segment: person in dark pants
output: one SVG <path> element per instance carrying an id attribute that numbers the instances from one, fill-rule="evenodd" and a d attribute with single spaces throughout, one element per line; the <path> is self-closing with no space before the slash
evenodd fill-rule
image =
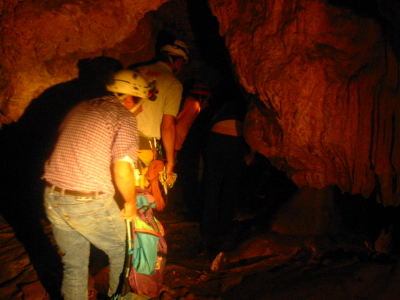
<path id="1" fill-rule="evenodd" d="M 177 179 L 175 188 L 171 192 L 172 197 L 181 198 L 183 202 L 184 217 L 188 221 L 200 222 L 202 207 L 200 195 L 200 183 L 202 176 L 202 161 L 203 149 L 209 132 L 210 116 L 209 100 L 212 94 L 209 86 L 198 80 L 191 84 L 184 101 L 183 106 L 177 118 L 177 137 L 175 145 L 176 155 L 176 170 L 179 175 Z M 175 203 L 177 209 L 180 204 Z"/>
<path id="2" fill-rule="evenodd" d="M 211 131 L 209 135 L 205 151 L 204 197 L 203 215 L 200 228 L 201 233 L 205 240 L 207 245 L 207 249 L 211 256 L 221 251 L 226 251 L 229 246 L 233 219 L 236 205 L 240 199 L 239 199 L 241 184 L 241 176 L 245 167 L 245 163 L 244 158 L 247 153 L 247 145 L 243 137 L 243 123 L 246 111 L 244 101 L 236 96 L 232 96 L 213 117 Z"/>

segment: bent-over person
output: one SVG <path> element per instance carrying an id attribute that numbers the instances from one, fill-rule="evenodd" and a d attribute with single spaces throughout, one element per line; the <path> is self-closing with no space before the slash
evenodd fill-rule
<path id="1" fill-rule="evenodd" d="M 105 86 L 108 92 L 105 96 L 80 103 L 70 111 L 60 127 L 58 140 L 50 157 L 46 163 L 43 177 L 46 181 L 44 199 L 46 214 L 51 223 L 56 241 L 61 251 L 64 269 L 61 292 L 65 300 L 88 300 L 88 268 L 91 243 L 109 256 L 110 269 L 108 297 L 116 291 L 124 264 L 126 231 L 124 219 L 132 219 L 136 213 L 136 203 L 134 165 L 137 159 L 138 144 L 137 123 L 135 115 L 141 103 L 135 104 L 139 98 L 148 98 L 148 84 L 138 73 L 131 70 L 123 70 L 116 73 L 111 83 Z M 114 199 L 115 191 L 113 181 L 125 201 L 122 213 Z"/>

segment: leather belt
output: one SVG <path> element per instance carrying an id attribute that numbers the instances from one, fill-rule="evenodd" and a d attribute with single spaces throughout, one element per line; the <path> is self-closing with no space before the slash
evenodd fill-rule
<path id="1" fill-rule="evenodd" d="M 46 182 L 46 186 L 52 188 L 54 187 L 54 191 L 60 192 L 61 194 L 64 190 L 64 193 L 65 195 L 81 197 L 95 197 L 104 194 L 103 192 L 89 192 L 77 191 L 69 190 L 58 187 Z"/>

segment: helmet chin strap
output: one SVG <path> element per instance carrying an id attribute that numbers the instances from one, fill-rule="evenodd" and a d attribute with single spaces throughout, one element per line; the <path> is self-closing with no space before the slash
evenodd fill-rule
<path id="1" fill-rule="evenodd" d="M 115 92 L 113 93 L 116 98 L 120 101 L 123 102 L 128 95 L 124 94 L 120 94 Z"/>
<path id="2" fill-rule="evenodd" d="M 130 109 L 130 112 L 133 113 L 137 111 L 142 104 L 146 99 L 147 98 L 141 98 L 141 100 L 135 105 L 134 106 L 134 107 Z"/>
<path id="3" fill-rule="evenodd" d="M 132 107 L 129 111 L 132 113 L 136 112 L 142 104 L 146 98 L 141 98 L 141 100 Z M 120 100 L 122 103 L 128 95 L 124 94 L 120 95 L 119 94 L 114 92 L 114 95 L 118 98 L 116 99 Z"/>

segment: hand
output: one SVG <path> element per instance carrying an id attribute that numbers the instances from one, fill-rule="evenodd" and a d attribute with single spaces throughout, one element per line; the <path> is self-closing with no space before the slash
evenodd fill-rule
<path id="1" fill-rule="evenodd" d="M 171 173 L 173 174 L 167 174 L 167 178 L 166 182 L 168 187 L 171 188 L 172 188 L 174 183 L 175 183 L 176 179 L 175 173 Z"/>
<path id="2" fill-rule="evenodd" d="M 132 222 L 137 213 L 136 204 L 135 202 L 125 202 L 124 207 L 121 212 L 121 215 L 124 220 L 128 220 L 127 219 Z"/>
<path id="3" fill-rule="evenodd" d="M 166 171 L 167 176 L 166 181 L 167 186 L 170 188 L 172 187 L 176 180 L 176 175 L 173 171 L 174 167 L 174 163 L 167 162 L 165 165 Z"/>
<path id="4" fill-rule="evenodd" d="M 167 162 L 165 163 L 166 173 L 168 174 L 167 178 L 168 177 L 171 177 L 168 175 L 173 174 L 174 172 L 174 164 L 175 166 L 174 162 Z"/>

